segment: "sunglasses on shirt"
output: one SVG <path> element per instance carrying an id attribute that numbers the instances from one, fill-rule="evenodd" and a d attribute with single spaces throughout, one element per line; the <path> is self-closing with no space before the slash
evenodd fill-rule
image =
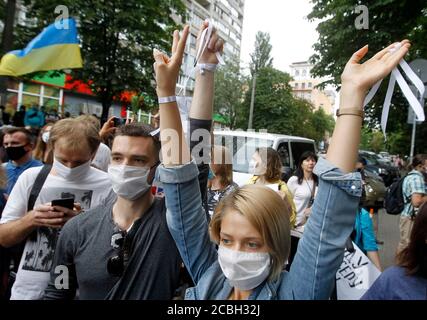
<path id="1" fill-rule="evenodd" d="M 116 230 L 111 237 L 111 246 L 119 251 L 116 254 L 110 257 L 107 262 L 107 269 L 108 273 L 114 276 L 122 276 L 126 265 L 129 258 L 129 243 L 126 231 Z"/>

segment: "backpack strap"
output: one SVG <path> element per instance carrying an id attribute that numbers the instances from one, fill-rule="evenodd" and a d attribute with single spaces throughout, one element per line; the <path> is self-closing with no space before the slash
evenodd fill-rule
<path id="1" fill-rule="evenodd" d="M 45 182 L 50 171 L 51 171 L 52 165 L 44 165 L 43 167 L 37 176 L 33 186 L 31 190 L 27 205 L 27 211 L 31 211 L 34 207 L 35 202 Z"/>

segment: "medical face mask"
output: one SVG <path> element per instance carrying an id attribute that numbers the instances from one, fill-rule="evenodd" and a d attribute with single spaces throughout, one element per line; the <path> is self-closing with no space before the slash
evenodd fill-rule
<path id="1" fill-rule="evenodd" d="M 72 180 L 70 181 L 83 179 L 89 171 L 90 170 L 91 162 L 90 160 L 79 166 L 72 168 L 70 168 L 64 165 L 58 160 L 55 157 L 51 168 L 55 169 L 57 175 L 67 180 Z"/>
<path id="2" fill-rule="evenodd" d="M 220 266 L 225 276 L 229 281 L 232 286 L 242 290 L 250 290 L 255 288 L 261 284 L 268 276 L 270 272 L 270 255 L 265 252 L 247 252 L 237 251 L 226 248 L 223 246 L 219 246 L 218 253 L 218 258 Z"/>
<path id="3" fill-rule="evenodd" d="M 249 173 L 254 174 L 255 172 L 256 165 L 256 161 L 252 159 L 252 160 L 249 161 L 248 171 Z"/>
<path id="4" fill-rule="evenodd" d="M 48 130 L 46 133 L 45 131 L 42 135 L 42 137 L 41 137 L 43 142 L 47 144 L 49 139 L 50 133 Z"/>
<path id="5" fill-rule="evenodd" d="M 121 197 L 132 201 L 137 199 L 146 193 L 151 187 L 151 183 L 148 182 L 148 178 L 151 168 L 147 167 L 139 167 L 123 165 L 110 165 L 108 169 L 108 174 L 111 181 L 113 189 L 116 194 Z"/>

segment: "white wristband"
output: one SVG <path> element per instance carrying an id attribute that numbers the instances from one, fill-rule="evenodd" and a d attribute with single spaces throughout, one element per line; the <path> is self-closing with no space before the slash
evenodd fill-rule
<path id="1" fill-rule="evenodd" d="M 215 72 L 217 68 L 217 64 L 202 63 L 198 63 L 197 66 L 199 69 L 201 74 L 203 75 L 205 72 L 205 70 L 212 72 Z"/>
<path id="2" fill-rule="evenodd" d="M 160 104 L 164 104 L 178 101 L 176 100 L 176 96 L 168 96 L 166 97 L 159 97 L 158 99 L 158 103 Z"/>

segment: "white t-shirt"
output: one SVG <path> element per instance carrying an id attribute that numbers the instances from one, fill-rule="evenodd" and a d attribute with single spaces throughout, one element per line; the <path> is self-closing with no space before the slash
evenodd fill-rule
<path id="1" fill-rule="evenodd" d="M 100 144 L 94 159 L 93 158 L 92 165 L 93 165 L 97 168 L 105 172 L 107 172 L 109 163 L 110 163 L 111 151 L 108 146 L 103 143 L 100 143 Z"/>
<path id="2" fill-rule="evenodd" d="M 14 285 L 12 289 L 11 299 L 15 300 L 42 299 L 50 277 L 49 273 L 52 266 L 55 248 L 58 236 L 58 232 L 52 228 L 43 227 L 38 229 L 27 240 Z M 70 195 L 75 195 L 75 202 L 79 202 L 85 210 L 98 206 L 101 203 L 108 201 L 113 201 L 116 197 L 112 189 L 111 183 L 106 173 L 90 166 L 90 169 L 85 177 L 79 181 L 68 181 L 61 177 L 49 174 L 37 199 L 35 205 L 48 203 L 55 199 L 70 197 Z M 16 220 L 23 217 L 27 212 L 27 205 L 29 196 L 34 183 L 42 167 L 37 167 L 29 169 L 22 173 L 14 187 L 9 197 L 1 218 L 0 223 L 5 223 Z"/>
<path id="3" fill-rule="evenodd" d="M 314 189 L 314 180 L 307 180 L 303 179 L 302 184 L 298 184 L 298 176 L 293 176 L 288 180 L 287 185 L 293 196 L 294 201 L 296 208 L 297 213 L 296 220 L 297 225 L 301 223 L 304 219 L 304 212 L 308 205 L 311 198 L 313 187 Z M 314 193 L 317 194 L 317 186 Z"/>

